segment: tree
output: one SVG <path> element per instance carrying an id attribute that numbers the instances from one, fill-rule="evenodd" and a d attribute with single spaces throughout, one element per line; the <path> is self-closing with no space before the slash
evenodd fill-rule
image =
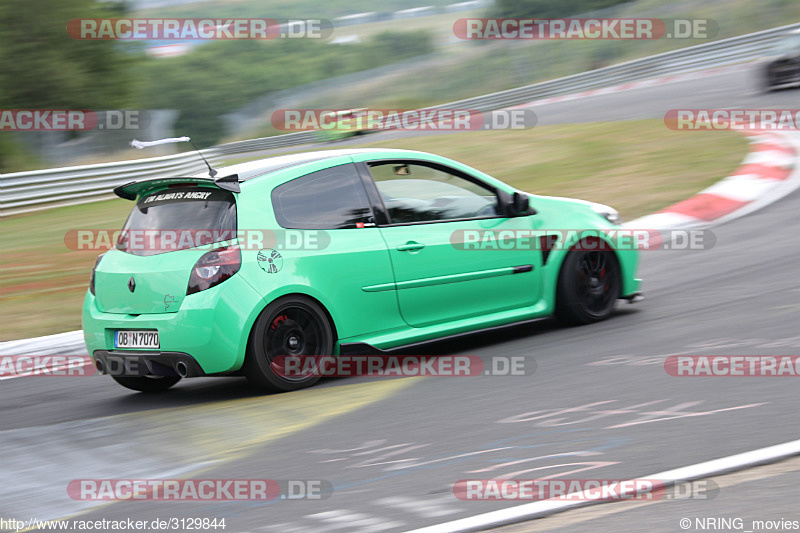
<path id="1" fill-rule="evenodd" d="M 127 43 L 108 41 L 73 40 L 67 33 L 67 23 L 73 18 L 100 18 L 120 15 L 120 4 L 109 4 L 102 6 L 93 0 L 1 0 L 0 9 L 0 109 L 80 109 L 99 110 L 120 108 L 132 103 L 130 99 L 132 92 L 129 67 L 136 59 L 135 49 Z M 0 171 L 35 165 L 36 158 L 19 141 L 19 135 L 0 130 Z"/>
<path id="2" fill-rule="evenodd" d="M 74 40 L 66 33 L 67 22 L 77 18 L 98 18 L 120 16 L 113 9 L 90 0 L 3 0 L 0 6 L 0 64 L 0 104 L 1 108 L 42 109 L 114 109 L 130 104 L 131 93 L 129 67 L 137 58 L 130 44 L 107 40 Z"/>

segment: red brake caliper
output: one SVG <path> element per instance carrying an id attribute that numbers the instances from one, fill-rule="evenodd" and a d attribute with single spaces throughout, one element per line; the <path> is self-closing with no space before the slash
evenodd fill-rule
<path id="1" fill-rule="evenodd" d="M 280 315 L 274 319 L 270 327 L 271 330 L 275 330 L 280 324 L 286 320 L 287 320 L 287 316 L 285 315 Z"/>

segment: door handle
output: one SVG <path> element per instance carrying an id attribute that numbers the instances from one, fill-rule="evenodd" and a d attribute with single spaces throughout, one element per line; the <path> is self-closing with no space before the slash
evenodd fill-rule
<path id="1" fill-rule="evenodd" d="M 407 243 L 397 246 L 397 251 L 417 251 L 423 249 L 426 245 L 413 241 L 408 241 Z"/>

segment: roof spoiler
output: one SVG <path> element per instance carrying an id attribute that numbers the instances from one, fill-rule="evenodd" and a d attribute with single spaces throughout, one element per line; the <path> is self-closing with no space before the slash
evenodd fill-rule
<path id="1" fill-rule="evenodd" d="M 239 184 L 240 180 L 238 174 L 234 174 L 232 175 L 226 176 L 219 178 L 214 179 L 214 184 L 220 188 L 226 190 L 236 193 L 240 193 L 241 191 Z"/>
<path id="2" fill-rule="evenodd" d="M 182 177 L 172 177 L 168 178 L 157 178 L 149 180 L 138 181 L 134 181 L 115 187 L 112 191 L 119 197 L 128 200 L 135 200 L 138 194 L 143 190 L 149 189 L 148 185 L 176 184 L 188 182 L 203 183 L 209 184 L 210 178 Z M 226 176 L 214 179 L 213 184 L 218 188 L 236 193 L 242 192 L 239 185 L 240 181 L 238 174 L 233 174 Z"/>

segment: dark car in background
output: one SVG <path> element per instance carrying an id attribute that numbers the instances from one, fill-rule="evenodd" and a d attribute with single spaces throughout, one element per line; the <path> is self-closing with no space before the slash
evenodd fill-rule
<path id="1" fill-rule="evenodd" d="M 775 47 L 772 54 L 764 68 L 764 90 L 770 90 L 800 86 L 800 29 L 789 32 L 780 38 Z"/>

